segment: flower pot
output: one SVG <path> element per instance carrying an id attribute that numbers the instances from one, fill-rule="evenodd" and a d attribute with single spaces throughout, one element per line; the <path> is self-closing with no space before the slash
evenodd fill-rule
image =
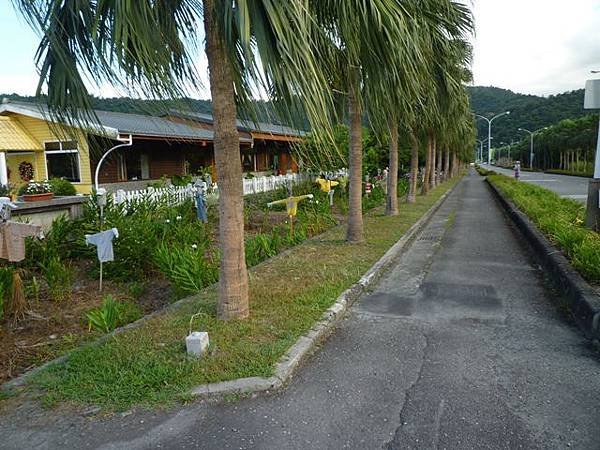
<path id="1" fill-rule="evenodd" d="M 50 200 L 54 197 L 54 193 L 52 192 L 47 192 L 49 193 L 31 194 L 27 194 L 23 195 L 23 199 L 25 202 L 29 202 L 44 201 Z"/>

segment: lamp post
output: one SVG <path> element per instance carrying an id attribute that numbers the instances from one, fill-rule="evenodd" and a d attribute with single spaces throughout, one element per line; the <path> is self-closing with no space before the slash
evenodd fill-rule
<path id="1" fill-rule="evenodd" d="M 488 165 L 491 165 L 491 138 L 492 140 L 491 134 L 492 122 L 496 119 L 506 115 L 510 115 L 510 111 L 506 111 L 493 117 L 490 120 L 486 117 L 481 115 L 475 114 L 476 117 L 486 120 L 488 123 Z"/>
<path id="2" fill-rule="evenodd" d="M 518 131 L 523 131 L 529 133 L 530 137 L 530 168 L 533 169 L 534 148 L 534 134 L 538 133 L 539 131 L 547 129 L 547 127 L 543 127 L 533 132 L 527 129 L 523 128 L 518 128 Z"/>
<path id="3" fill-rule="evenodd" d="M 480 151 L 479 152 L 480 156 L 479 158 L 481 163 L 483 160 L 483 147 L 484 143 L 488 140 L 487 138 L 482 140 L 477 139 L 475 140 L 479 143 L 480 147 Z"/>

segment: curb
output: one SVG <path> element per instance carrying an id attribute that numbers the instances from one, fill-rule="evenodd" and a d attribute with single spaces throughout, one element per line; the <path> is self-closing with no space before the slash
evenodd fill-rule
<path id="1" fill-rule="evenodd" d="M 284 387 L 291 379 L 303 360 L 312 354 L 320 343 L 324 342 L 355 301 L 371 286 L 380 279 L 383 274 L 400 255 L 406 247 L 412 243 L 417 235 L 421 232 L 446 199 L 460 183 L 456 183 L 453 187 L 443 194 L 433 206 L 416 222 L 405 233 L 357 282 L 341 294 L 333 305 L 325 311 L 320 321 L 304 335 L 298 338 L 295 344 L 284 354 L 276 365 L 274 375 L 268 378 L 260 377 L 251 377 L 222 382 L 199 385 L 191 389 L 190 394 L 197 397 L 206 398 L 217 398 L 227 395 L 245 395 L 278 390 Z"/>
<path id="2" fill-rule="evenodd" d="M 503 208 L 533 249 L 536 257 L 544 269 L 550 274 L 553 281 L 568 300 L 569 308 L 577 324 L 587 338 L 594 340 L 600 339 L 600 298 L 591 287 L 571 265 L 563 253 L 548 240 L 529 219 L 526 215 L 522 212 L 497 188 L 486 179 L 488 185 Z"/>

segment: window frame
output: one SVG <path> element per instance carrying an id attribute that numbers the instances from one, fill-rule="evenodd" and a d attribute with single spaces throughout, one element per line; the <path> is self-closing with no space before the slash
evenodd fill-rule
<path id="1" fill-rule="evenodd" d="M 81 157 L 79 149 L 79 144 L 76 140 L 72 141 L 49 140 L 43 141 L 44 149 L 45 171 L 46 179 L 49 180 L 48 160 L 47 155 L 77 153 L 78 171 L 78 175 L 79 181 L 70 181 L 72 184 L 77 185 L 83 184 L 82 180 L 81 165 Z M 63 149 L 63 144 L 68 142 L 74 142 L 77 147 L 74 149 Z M 59 150 L 46 150 L 46 144 L 55 144 L 58 143 L 60 148 Z"/>

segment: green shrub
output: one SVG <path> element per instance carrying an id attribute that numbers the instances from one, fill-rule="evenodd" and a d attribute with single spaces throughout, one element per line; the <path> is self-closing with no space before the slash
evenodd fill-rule
<path id="1" fill-rule="evenodd" d="M 282 244 L 282 240 L 277 231 L 279 230 L 275 230 L 271 233 L 267 234 L 261 233 L 246 239 L 245 246 L 246 266 L 253 266 L 267 259 L 276 255 L 279 251 Z"/>
<path id="2" fill-rule="evenodd" d="M 8 300 L 11 295 L 12 291 L 12 270 L 8 267 L 0 267 L 0 321 L 2 321 L 4 317 L 6 305 L 8 304 Z"/>
<path id="3" fill-rule="evenodd" d="M 73 272 L 71 266 L 62 262 L 58 256 L 54 256 L 49 258 L 46 263 L 40 265 L 44 277 L 47 283 L 50 296 L 54 301 L 62 301 L 70 299 L 71 295 Z"/>
<path id="4" fill-rule="evenodd" d="M 197 244 L 187 245 L 185 247 L 172 245 L 160 244 L 155 250 L 153 259 L 160 270 L 181 292 L 186 294 L 195 293 L 218 280 L 218 258 L 208 258 L 205 254 L 206 249 Z"/>
<path id="5" fill-rule="evenodd" d="M 49 182 L 51 190 L 56 196 L 73 196 L 77 193 L 74 185 L 69 181 L 63 178 L 51 178 Z"/>
<path id="6" fill-rule="evenodd" d="M 592 282 L 600 282 L 600 235 L 595 232 L 584 227 L 585 206 L 573 200 L 562 198 L 555 193 L 533 184 L 519 182 L 503 175 L 494 175 L 487 178 L 495 185 L 525 213 L 553 243 L 560 247 L 571 262 L 574 268 L 580 272 L 583 277 Z"/>
<path id="7" fill-rule="evenodd" d="M 171 178 L 171 183 L 175 186 L 186 186 L 192 182 L 192 175 L 182 175 L 184 176 L 177 175 L 173 175 Z"/>
<path id="8" fill-rule="evenodd" d="M 127 324 L 139 319 L 142 315 L 140 308 L 136 305 L 130 302 L 116 300 L 113 296 L 109 295 L 104 298 L 101 307 L 93 309 L 86 314 L 89 330 L 94 330 L 105 333 L 108 333 L 119 327 Z"/>

